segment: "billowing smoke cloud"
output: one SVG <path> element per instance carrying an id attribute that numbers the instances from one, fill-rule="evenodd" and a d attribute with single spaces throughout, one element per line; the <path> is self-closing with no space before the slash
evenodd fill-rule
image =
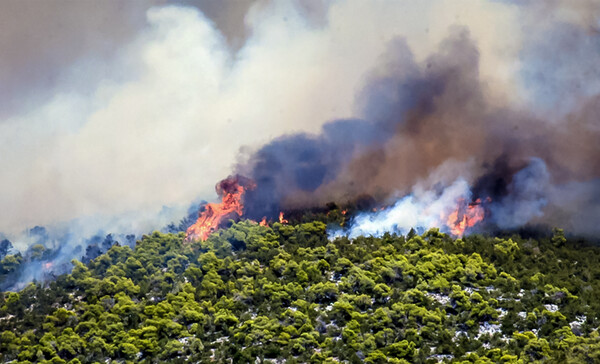
<path id="1" fill-rule="evenodd" d="M 560 33 L 559 41 L 543 37 L 535 28 L 525 39 L 521 53 L 523 65 L 516 81 L 529 83 L 520 92 L 524 99 L 499 98 L 481 72 L 482 56 L 478 44 L 467 27 L 452 27 L 435 52 L 419 61 L 407 41 L 400 39 L 392 43 L 384 57 L 384 63 L 372 76 L 359 101 L 364 106 L 360 119 L 352 122 L 334 121 L 324 126 L 321 135 L 286 135 L 259 149 L 240 170 L 258 180 L 258 188 L 248 195 L 249 213 L 263 214 L 266 207 L 272 213 L 279 209 L 301 208 L 331 201 L 349 201 L 367 192 L 381 202 L 411 192 L 418 181 L 425 179 L 449 161 L 465 162 L 459 169 L 446 173 L 471 177 L 474 198 L 490 198 L 493 202 L 485 208 L 492 214 L 488 223 L 500 228 L 514 228 L 529 223 L 558 225 L 580 234 L 600 233 L 597 223 L 582 224 L 578 217 L 558 213 L 570 208 L 571 203 L 556 198 L 560 193 L 572 196 L 573 200 L 597 200 L 597 189 L 583 188 L 574 182 L 596 185 L 600 174 L 600 153 L 598 111 L 600 76 L 585 80 L 580 69 L 592 76 L 598 71 L 587 63 L 600 61 L 600 34 L 584 24 L 559 21 L 543 30 Z M 368 216 L 369 225 L 358 217 L 356 230 L 379 232 L 388 228 L 397 211 L 422 211 L 422 201 L 411 198 L 400 201 L 397 209 Z M 426 227 L 432 225 L 425 213 L 422 220 L 405 218 Z M 598 207 L 585 203 L 586 208 L 596 211 Z M 561 221 L 552 217 L 562 215 Z M 548 56 L 557 53 L 558 59 Z M 339 141 L 331 136 L 342 136 Z"/>
<path id="2" fill-rule="evenodd" d="M 504 91 L 507 78 L 496 69 L 505 69 L 510 53 L 517 49 L 518 38 L 495 37 L 488 30 L 488 20 L 495 24 L 494 31 L 508 30 L 516 15 L 510 6 L 495 3 L 455 5 L 438 1 L 394 4 L 385 2 L 368 4 L 358 0 L 340 3 L 310 2 L 241 2 L 239 8 L 229 3 L 220 14 L 213 5 L 206 9 L 212 20 L 202 14 L 203 7 L 160 6 L 148 8 L 119 1 L 74 6 L 56 15 L 43 4 L 31 1 L 27 12 L 10 3 L 2 4 L 4 16 L 22 20 L 1 23 L 13 32 L 3 32 L 3 49 L 14 58 L 3 57 L 2 74 L 9 87 L 4 88 L 0 127 L 0 207 L 0 230 L 13 237 L 25 229 L 93 215 L 108 220 L 120 214 L 161 210 L 164 205 L 185 207 L 194 198 L 214 198 L 214 182 L 229 174 L 242 146 L 252 149 L 279 135 L 295 132 L 317 133 L 325 121 L 342 117 L 350 119 L 364 116 L 355 100 L 370 72 L 375 71 L 392 39 L 404 35 L 417 58 L 426 56 L 460 15 L 460 23 L 466 24 L 482 41 L 482 68 L 490 81 Z M 9 36 L 20 31 L 21 23 L 32 39 Z M 86 22 L 85 17 L 103 13 L 99 21 Z M 505 57 L 497 57 L 499 48 L 507 52 Z M 38 22 L 39 13 L 52 14 Z M 233 19 L 244 19 L 242 27 Z M 52 76 L 47 84 L 41 79 Z"/>
<path id="3" fill-rule="evenodd" d="M 541 159 L 534 158 L 528 166 L 517 172 L 512 178 L 511 183 L 507 186 L 506 195 L 502 197 L 499 201 L 493 203 L 491 207 L 492 211 L 492 217 L 499 228 L 513 228 L 522 226 L 533 219 L 542 216 L 543 207 L 547 204 L 547 198 L 550 176 L 544 163 Z"/>

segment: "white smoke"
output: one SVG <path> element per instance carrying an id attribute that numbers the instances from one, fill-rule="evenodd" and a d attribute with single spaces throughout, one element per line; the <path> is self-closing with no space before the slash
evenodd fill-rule
<path id="1" fill-rule="evenodd" d="M 391 206 L 380 211 L 360 213 L 351 220 L 349 228 L 342 230 L 335 230 L 330 232 L 330 237 L 345 236 L 352 238 L 360 236 L 367 236 L 380 237 L 386 233 L 406 234 L 412 229 L 420 231 L 435 227 L 440 227 L 442 231 L 448 232 L 445 222 L 445 218 L 456 209 L 460 200 L 470 201 L 471 195 L 468 183 L 463 179 L 458 179 L 441 191 L 416 189 L 414 192 L 402 198 Z"/>
<path id="2" fill-rule="evenodd" d="M 405 35 L 418 57 L 425 57 L 445 36 L 449 26 L 458 23 L 467 25 L 481 45 L 482 72 L 489 76 L 490 84 L 505 84 L 495 90 L 505 90 L 508 86 L 506 71 L 510 54 L 518 48 L 518 36 L 505 37 L 515 15 L 513 7 L 495 3 L 456 4 L 443 1 L 405 2 L 399 3 L 351 1 L 330 4 L 322 9 L 318 23 L 307 14 L 306 9 L 293 2 L 267 2 L 253 6 L 244 19 L 249 36 L 237 52 L 233 52 L 216 26 L 195 8 L 171 6 L 151 8 L 146 15 L 147 23 L 133 40 L 107 59 L 88 54 L 67 66 L 54 83 L 52 98 L 41 104 L 37 98 L 20 100 L 19 104 L 29 106 L 23 111 L 10 114 L 0 122 L 0 207 L 0 230 L 12 238 L 25 228 L 96 215 L 111 216 L 144 210 L 157 211 L 164 205 L 186 206 L 194 198 L 214 198 L 214 183 L 229 174 L 241 146 L 257 146 L 281 134 L 299 131 L 316 132 L 327 119 L 357 116 L 354 98 L 392 39 Z M 82 23 L 73 32 L 84 31 Z"/>

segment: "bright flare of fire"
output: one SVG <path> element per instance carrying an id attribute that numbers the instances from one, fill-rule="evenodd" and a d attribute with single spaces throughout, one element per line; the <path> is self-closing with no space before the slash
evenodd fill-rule
<path id="1" fill-rule="evenodd" d="M 238 175 L 231 176 L 217 184 L 216 189 L 217 194 L 221 197 L 222 203 L 210 203 L 206 205 L 204 210 L 200 212 L 197 221 L 186 230 L 186 242 L 197 240 L 206 240 L 210 234 L 217 230 L 222 222 L 228 218 L 235 216 L 235 214 L 242 217 L 243 211 L 243 196 L 245 191 L 253 189 L 256 187 L 255 183 L 249 179 Z"/>
<path id="2" fill-rule="evenodd" d="M 263 217 L 261 221 L 259 223 L 260 226 L 268 226 L 267 219 L 266 217 Z"/>
<path id="3" fill-rule="evenodd" d="M 446 219 L 446 223 L 452 234 L 459 237 L 464 235 L 466 229 L 472 227 L 484 219 L 485 213 L 484 209 L 481 205 L 481 201 L 479 198 L 474 202 L 467 204 L 463 198 L 458 203 L 457 209 L 450 213 Z"/>
<path id="4" fill-rule="evenodd" d="M 330 239 L 343 236 L 352 239 L 361 236 L 367 236 L 380 237 L 387 233 L 408 234 L 412 228 L 421 231 L 433 228 L 439 228 L 444 232 L 448 232 L 457 236 L 461 236 L 468 232 L 469 228 L 479 223 L 487 213 L 486 203 L 492 201 L 487 199 L 483 202 L 479 200 L 469 204 L 471 192 L 468 182 L 461 178 L 444 187 L 441 191 L 418 188 L 414 192 L 399 199 L 391 205 L 387 205 L 383 210 L 360 212 L 347 221 L 343 227 L 329 229 L 328 234 Z"/>
<path id="5" fill-rule="evenodd" d="M 284 214 L 285 213 L 281 212 L 279 214 L 279 222 L 282 224 L 287 224 L 289 221 L 288 220 L 284 218 Z"/>

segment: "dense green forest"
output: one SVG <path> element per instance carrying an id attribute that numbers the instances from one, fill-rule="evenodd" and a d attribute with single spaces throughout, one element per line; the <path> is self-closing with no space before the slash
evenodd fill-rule
<path id="1" fill-rule="evenodd" d="M 184 243 L 184 234 L 153 233 L 140 239 L 133 248 L 115 243 L 108 251 L 85 264 L 74 260 L 72 272 L 45 284 L 32 283 L 19 292 L 0 292 L 0 361 L 24 363 L 230 362 L 287 363 L 425 363 L 448 362 L 475 363 L 600 363 L 600 336 L 597 331 L 600 320 L 600 249 L 581 241 L 568 241 L 558 228 L 551 237 L 536 239 L 515 236 L 492 237 L 474 234 L 457 240 L 434 229 L 419 235 L 347 238 L 328 239 L 325 222 L 317 220 L 285 225 L 260 226 L 247 220 L 235 223 L 202 242 Z M 17 264 L 15 256 L 8 255 L 1 264 Z"/>

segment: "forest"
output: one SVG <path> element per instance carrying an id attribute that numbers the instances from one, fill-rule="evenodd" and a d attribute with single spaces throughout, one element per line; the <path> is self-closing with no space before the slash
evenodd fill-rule
<path id="1" fill-rule="evenodd" d="M 32 282 L 20 291 L 0 293 L 0 361 L 16 363 L 158 363 L 162 362 L 285 363 L 600 363 L 600 295 L 600 248 L 584 240 L 567 238 L 559 228 L 546 235 L 529 237 L 513 233 L 493 235 L 474 234 L 458 239 L 434 229 L 419 234 L 413 231 L 405 235 L 386 234 L 382 237 L 328 238 L 327 226 L 343 217 L 337 210 L 327 216 L 310 214 L 289 224 L 271 223 L 265 227 L 248 220 L 230 223 L 229 227 L 212 234 L 206 241 L 184 242 L 185 233 L 152 233 L 129 245 L 112 240 L 105 252 L 86 262 L 72 260 L 73 271 L 46 282 Z M 25 258 L 20 255 L 6 255 L 0 263 L 0 279 L 6 278 Z"/>

